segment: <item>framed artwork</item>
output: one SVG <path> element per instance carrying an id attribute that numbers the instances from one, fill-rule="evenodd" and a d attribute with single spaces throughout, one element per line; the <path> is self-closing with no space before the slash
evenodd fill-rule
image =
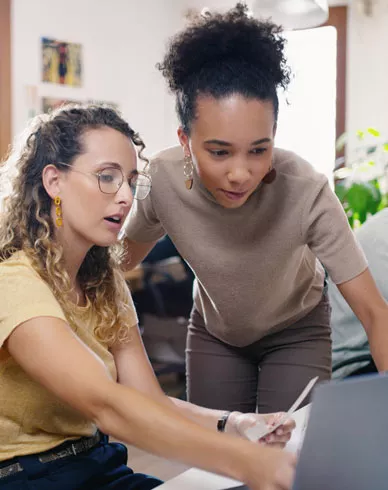
<path id="1" fill-rule="evenodd" d="M 82 44 L 71 43 L 43 37 L 41 40 L 42 54 L 42 82 L 53 83 L 78 87 L 82 86 L 82 77 L 83 73 L 82 64 Z"/>

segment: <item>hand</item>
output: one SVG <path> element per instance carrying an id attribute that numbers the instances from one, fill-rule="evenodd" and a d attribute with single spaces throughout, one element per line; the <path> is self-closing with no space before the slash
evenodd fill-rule
<path id="1" fill-rule="evenodd" d="M 256 446 L 258 450 L 262 450 L 260 454 L 252 454 L 252 458 L 250 458 L 248 469 L 244 480 L 251 490 L 290 490 L 294 479 L 296 460 L 295 455 L 279 449 L 271 447 Z"/>
<path id="2" fill-rule="evenodd" d="M 238 435 L 247 438 L 246 434 L 246 430 L 256 424 L 264 425 L 269 428 L 274 427 L 285 414 L 284 412 L 280 412 L 268 414 L 244 414 L 240 412 L 232 412 L 228 419 L 225 432 L 231 434 Z M 285 422 L 274 431 L 258 441 L 259 442 L 275 445 L 282 447 L 289 441 L 292 431 L 295 427 L 295 422 L 292 418 L 288 418 Z"/>

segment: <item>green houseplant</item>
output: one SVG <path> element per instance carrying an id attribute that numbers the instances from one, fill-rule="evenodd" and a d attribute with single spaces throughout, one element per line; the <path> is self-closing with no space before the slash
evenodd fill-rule
<path id="1" fill-rule="evenodd" d="M 384 141 L 379 131 L 373 128 L 367 128 L 366 131 L 357 131 L 357 145 L 350 155 L 337 159 L 334 173 L 335 191 L 344 208 L 351 226 L 355 228 L 367 220 L 366 219 L 388 205 L 387 183 L 388 175 L 388 142 Z M 338 152 L 343 150 L 348 140 L 348 136 L 345 132 L 338 140 L 336 147 Z"/>

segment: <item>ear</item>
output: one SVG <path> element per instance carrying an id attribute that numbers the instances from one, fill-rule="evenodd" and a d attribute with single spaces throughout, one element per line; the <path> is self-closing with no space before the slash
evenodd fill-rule
<path id="1" fill-rule="evenodd" d="M 185 154 L 186 155 L 190 155 L 189 142 L 189 138 L 187 134 L 184 131 L 182 127 L 179 127 L 177 131 L 178 138 L 180 143 L 184 150 Z"/>
<path id="2" fill-rule="evenodd" d="M 60 178 L 60 172 L 55 165 L 50 164 L 44 167 L 42 174 L 42 179 L 43 185 L 48 195 L 53 199 L 60 194 L 60 184 L 59 186 Z"/>

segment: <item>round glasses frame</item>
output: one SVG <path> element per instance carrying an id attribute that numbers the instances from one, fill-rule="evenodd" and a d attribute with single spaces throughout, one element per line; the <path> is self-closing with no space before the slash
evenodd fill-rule
<path id="1" fill-rule="evenodd" d="M 119 191 L 125 181 L 125 177 L 123 171 L 120 167 L 107 163 L 105 167 L 99 171 L 95 172 L 85 172 L 75 169 L 72 165 L 62 162 L 58 162 L 58 165 L 62 165 L 70 168 L 74 172 L 80 173 L 85 175 L 97 177 L 99 189 L 103 194 L 115 195 Z M 149 174 L 135 170 L 128 179 L 128 184 L 132 192 L 134 199 L 143 200 L 149 195 L 152 185 L 152 180 Z M 117 184 L 117 189 L 110 191 L 106 190 L 108 185 L 113 183 L 102 182 L 103 175 L 107 176 L 108 175 L 103 173 L 108 170 L 117 172 L 121 177 Z"/>

